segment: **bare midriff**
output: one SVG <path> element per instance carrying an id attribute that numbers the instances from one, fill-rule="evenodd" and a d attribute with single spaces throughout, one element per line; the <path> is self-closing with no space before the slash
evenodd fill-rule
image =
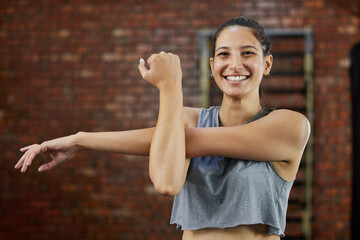
<path id="1" fill-rule="evenodd" d="M 187 230 L 184 231 L 183 235 L 182 240 L 278 240 L 281 238 L 277 235 L 273 235 L 269 234 L 269 228 L 267 225 L 263 225 L 259 224 L 260 225 L 243 225 L 232 228 L 216 229 Z"/>

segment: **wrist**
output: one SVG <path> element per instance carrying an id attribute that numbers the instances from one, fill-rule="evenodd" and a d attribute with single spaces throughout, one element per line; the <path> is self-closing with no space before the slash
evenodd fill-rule
<path id="1" fill-rule="evenodd" d="M 82 140 L 85 138 L 86 133 L 81 131 L 77 132 L 76 134 L 72 135 L 72 144 L 79 152 L 79 150 L 83 150 L 87 148 L 84 145 Z"/>
<path id="2" fill-rule="evenodd" d="M 169 107 L 183 107 L 183 94 L 182 89 L 169 89 L 166 91 L 160 91 L 160 105 L 163 105 L 164 107 L 164 104 Z"/>
<path id="3" fill-rule="evenodd" d="M 160 96 L 168 97 L 182 97 L 183 95 L 182 87 L 181 84 L 175 84 L 165 83 L 161 85 L 160 84 L 158 88 L 159 90 Z"/>
<path id="4" fill-rule="evenodd" d="M 175 92 L 182 92 L 182 83 L 181 78 L 177 80 L 172 79 L 168 79 L 159 81 L 157 85 L 156 86 L 159 90 L 161 92 L 170 92 L 168 93 Z"/>

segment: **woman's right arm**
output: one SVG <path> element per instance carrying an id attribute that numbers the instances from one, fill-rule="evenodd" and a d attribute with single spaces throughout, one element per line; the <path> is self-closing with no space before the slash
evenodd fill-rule
<path id="1" fill-rule="evenodd" d="M 51 161 L 40 166 L 38 170 L 43 171 L 49 170 L 66 161 L 71 159 L 79 150 L 92 150 L 116 152 L 118 153 L 125 154 L 143 156 L 149 156 L 150 151 L 150 147 L 155 130 L 154 126 L 153 128 L 148 128 L 132 130 L 107 132 L 79 132 L 76 134 L 47 141 L 40 144 L 35 144 L 19 149 L 24 153 L 15 166 L 16 169 L 21 169 L 21 172 L 25 172 L 37 155 L 42 154 L 49 154 Z M 199 111 L 198 109 L 184 107 L 184 126 L 195 127 L 197 122 Z"/>
<path id="2" fill-rule="evenodd" d="M 80 132 L 75 135 L 74 140 L 74 145 L 82 149 L 105 151 L 115 152 L 124 154 L 144 156 L 148 156 L 151 143 L 155 128 L 147 128 L 141 129 L 122 131 L 108 132 Z"/>
<path id="3" fill-rule="evenodd" d="M 40 154 L 49 154 L 51 161 L 40 166 L 38 170 L 43 171 L 49 170 L 66 161 L 71 159 L 79 150 L 95 150 L 116 152 L 124 154 L 147 156 L 148 157 L 152 138 L 155 128 L 148 128 L 144 129 L 111 132 L 95 132 L 97 133 L 80 132 L 76 134 L 47 141 L 40 144 L 35 144 L 19 149 L 24 153 L 15 166 L 16 170 L 21 168 L 21 172 L 26 172 L 28 166 L 30 166 L 35 157 Z"/>

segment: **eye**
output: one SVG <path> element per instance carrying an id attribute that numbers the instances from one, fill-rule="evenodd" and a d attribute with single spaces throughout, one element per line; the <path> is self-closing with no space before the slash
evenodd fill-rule
<path id="1" fill-rule="evenodd" d="M 227 52 L 221 52 L 216 55 L 220 56 L 229 56 L 229 53 Z"/>
<path id="2" fill-rule="evenodd" d="M 246 51 L 242 52 L 243 57 L 244 56 L 248 56 L 255 55 L 255 53 L 251 51 Z"/>

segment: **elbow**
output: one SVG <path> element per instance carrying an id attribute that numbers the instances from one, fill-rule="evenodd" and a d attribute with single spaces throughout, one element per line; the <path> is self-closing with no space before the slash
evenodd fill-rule
<path id="1" fill-rule="evenodd" d="M 173 196 L 177 195 L 180 191 L 182 187 L 182 185 L 178 184 L 172 184 L 165 181 L 153 181 L 153 186 L 154 184 L 155 191 L 162 195 L 167 196 Z"/>

